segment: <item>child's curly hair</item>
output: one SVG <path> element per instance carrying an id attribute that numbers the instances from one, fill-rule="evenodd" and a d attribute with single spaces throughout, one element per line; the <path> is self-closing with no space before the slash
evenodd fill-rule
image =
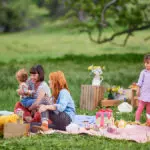
<path id="1" fill-rule="evenodd" d="M 28 78 L 28 73 L 25 69 L 21 69 L 17 71 L 16 76 L 17 80 L 19 80 L 21 82 L 26 82 L 26 81 Z"/>
<path id="2" fill-rule="evenodd" d="M 49 74 L 49 78 L 53 85 L 52 90 L 52 96 L 54 96 L 55 100 L 57 100 L 60 90 L 65 88 L 66 89 L 70 92 L 68 88 L 67 82 L 65 78 L 64 73 L 61 71 L 56 71 L 58 72 L 53 72 Z"/>

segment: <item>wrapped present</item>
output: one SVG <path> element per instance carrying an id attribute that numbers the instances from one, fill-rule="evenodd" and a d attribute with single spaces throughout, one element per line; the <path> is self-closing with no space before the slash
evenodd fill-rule
<path id="1" fill-rule="evenodd" d="M 109 124 L 113 124 L 114 120 L 112 110 L 110 109 L 103 109 L 99 110 L 96 114 L 96 125 L 99 127 L 105 127 Z"/>

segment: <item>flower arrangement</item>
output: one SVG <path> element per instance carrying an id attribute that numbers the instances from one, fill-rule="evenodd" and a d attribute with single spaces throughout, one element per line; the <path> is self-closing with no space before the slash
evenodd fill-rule
<path id="1" fill-rule="evenodd" d="M 117 98 L 118 95 L 123 95 L 124 93 L 123 87 L 122 89 L 120 86 L 113 86 L 108 88 L 107 89 L 108 95 L 108 99 L 113 99 Z"/>
<path id="2" fill-rule="evenodd" d="M 104 66 L 100 67 L 102 66 L 94 66 L 92 65 L 88 67 L 88 71 L 89 69 L 94 75 L 94 77 L 92 81 L 92 85 L 95 86 L 100 86 L 100 85 L 103 80 L 103 75 L 102 77 L 103 71 L 105 68 Z"/>

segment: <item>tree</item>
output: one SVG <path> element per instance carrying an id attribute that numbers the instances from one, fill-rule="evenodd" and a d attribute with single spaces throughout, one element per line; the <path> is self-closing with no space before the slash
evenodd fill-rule
<path id="1" fill-rule="evenodd" d="M 30 0 L 1 0 L 0 3 L 0 27 L 4 28 L 4 32 L 7 32 L 19 30 L 25 26 L 25 23 L 29 9 Z"/>
<path id="2" fill-rule="evenodd" d="M 45 6 L 49 11 L 50 18 L 51 17 L 56 17 L 54 18 L 61 16 L 62 16 L 66 13 L 68 9 L 66 8 L 65 1 L 67 0 L 45 0 Z"/>
<path id="3" fill-rule="evenodd" d="M 150 19 L 149 15 L 150 9 L 150 0 L 75 0 L 77 1 L 72 0 L 68 0 L 66 4 L 72 8 L 77 15 L 81 11 L 85 13 L 87 17 L 80 23 L 81 30 L 88 33 L 90 40 L 96 43 L 100 44 L 112 41 L 113 40 L 117 37 L 122 35 L 126 35 L 126 37 L 123 44 L 124 45 L 126 44 L 129 38 L 134 32 L 149 29 L 150 27 Z M 111 31 L 111 35 L 107 37 L 104 37 L 106 29 L 110 31 Z M 97 34 L 98 33 L 96 36 L 95 32 L 95 30 Z"/>
<path id="4" fill-rule="evenodd" d="M 43 7 L 45 4 L 45 0 L 32 0 L 34 4 L 35 3 L 38 7 Z"/>

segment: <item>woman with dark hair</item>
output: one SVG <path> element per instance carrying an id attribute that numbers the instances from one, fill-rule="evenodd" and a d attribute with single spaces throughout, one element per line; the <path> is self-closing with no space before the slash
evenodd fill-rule
<path id="1" fill-rule="evenodd" d="M 35 90 L 35 93 L 33 95 L 34 103 L 27 109 L 22 106 L 20 102 L 17 102 L 15 106 L 14 111 L 17 112 L 15 111 L 19 108 L 23 110 L 24 112 L 24 118 L 26 121 L 26 117 L 29 116 L 30 116 L 30 111 L 34 109 L 40 104 L 40 100 L 45 96 L 46 96 L 50 97 L 51 95 L 50 90 L 47 84 L 44 80 L 44 70 L 42 66 L 40 65 L 36 65 L 32 67 L 31 66 L 30 73 L 30 79 L 28 81 L 29 88 L 32 90 Z M 18 93 L 20 95 L 24 94 L 23 91 L 19 90 Z"/>
<path id="2" fill-rule="evenodd" d="M 41 65 L 35 65 L 37 66 L 33 66 L 30 70 L 30 76 L 31 80 L 34 85 L 35 90 L 36 92 L 34 96 L 35 100 L 36 99 L 34 103 L 33 103 L 29 109 L 31 110 L 38 105 L 40 101 L 45 95 L 49 97 L 51 96 L 50 91 L 50 90 L 47 84 L 44 80 L 44 71 Z"/>

